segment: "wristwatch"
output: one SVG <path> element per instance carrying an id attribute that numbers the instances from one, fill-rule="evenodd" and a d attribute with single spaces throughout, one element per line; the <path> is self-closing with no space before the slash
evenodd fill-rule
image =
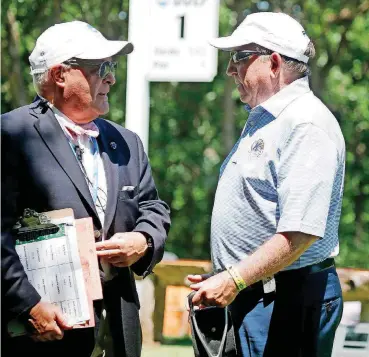
<path id="1" fill-rule="evenodd" d="M 148 234 L 144 234 L 145 236 L 148 247 L 148 250 L 151 251 L 153 250 L 154 246 L 153 238 L 149 235 Z"/>
<path id="2" fill-rule="evenodd" d="M 142 232 L 139 233 L 143 234 L 146 239 L 146 241 L 148 248 L 145 255 L 149 252 L 150 253 L 151 253 L 154 247 L 154 243 L 153 239 L 148 233 L 140 231 Z"/>

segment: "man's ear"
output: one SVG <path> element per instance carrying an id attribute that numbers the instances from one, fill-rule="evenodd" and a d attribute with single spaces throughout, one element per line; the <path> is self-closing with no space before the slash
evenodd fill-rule
<path id="1" fill-rule="evenodd" d="M 60 65 L 59 65 L 52 67 L 50 70 L 50 75 L 53 81 L 57 87 L 64 88 L 65 84 L 65 72 L 64 68 Z"/>
<path id="2" fill-rule="evenodd" d="M 275 78 L 279 76 L 281 71 L 282 63 L 283 60 L 282 59 L 279 53 L 274 52 L 270 55 L 271 65 L 271 72 L 273 77 Z"/>

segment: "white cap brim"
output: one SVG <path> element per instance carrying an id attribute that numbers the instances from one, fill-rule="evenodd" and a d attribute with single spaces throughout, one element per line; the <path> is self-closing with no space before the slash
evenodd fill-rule
<path id="1" fill-rule="evenodd" d="M 264 47 L 272 51 L 275 51 L 283 55 L 293 58 L 302 62 L 307 63 L 310 58 L 303 54 L 297 54 L 296 51 L 292 51 L 286 47 L 282 48 L 275 44 L 260 38 L 255 37 L 254 39 L 250 39 L 233 36 L 228 36 L 226 37 L 215 38 L 209 41 L 210 44 L 216 48 L 225 51 L 239 50 L 242 47 L 249 44 L 254 43 Z M 307 37 L 307 42 L 311 41 Z"/>
<path id="2" fill-rule="evenodd" d="M 131 42 L 123 41 L 108 41 L 104 39 L 104 41 L 101 41 L 101 45 L 95 43 L 94 46 L 89 46 L 89 48 L 74 56 L 75 57 L 83 59 L 101 59 L 111 57 L 115 55 L 128 55 L 133 51 L 134 47 Z"/>
<path id="3" fill-rule="evenodd" d="M 237 38 L 234 36 L 226 36 L 228 37 L 223 37 L 211 39 L 209 42 L 212 46 L 218 49 L 225 51 L 231 51 L 235 49 L 239 48 L 245 45 L 252 43 L 252 41 L 248 41 L 247 39 L 243 39 Z"/>

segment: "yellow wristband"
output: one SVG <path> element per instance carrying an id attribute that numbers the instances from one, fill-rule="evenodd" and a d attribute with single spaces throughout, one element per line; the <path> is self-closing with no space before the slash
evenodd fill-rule
<path id="1" fill-rule="evenodd" d="M 247 286 L 244 280 L 241 276 L 238 270 L 234 267 L 230 265 L 226 267 L 226 268 L 228 272 L 231 276 L 235 283 L 238 291 L 240 291 L 246 288 Z"/>

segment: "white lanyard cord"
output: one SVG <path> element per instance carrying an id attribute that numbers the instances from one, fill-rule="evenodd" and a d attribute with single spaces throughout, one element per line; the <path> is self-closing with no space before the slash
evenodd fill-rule
<path id="1" fill-rule="evenodd" d="M 88 176 L 87 172 L 83 164 L 82 156 L 83 152 L 79 145 L 75 145 L 68 139 L 70 145 L 79 165 L 86 180 L 95 205 L 96 206 L 97 202 L 105 215 L 105 210 L 103 205 L 100 200 L 98 193 L 99 190 L 103 192 L 98 185 L 98 160 L 97 155 L 99 155 L 99 150 L 96 138 L 89 137 L 89 140 L 91 140 L 93 144 L 94 171 L 93 176 L 93 183 Z"/>

